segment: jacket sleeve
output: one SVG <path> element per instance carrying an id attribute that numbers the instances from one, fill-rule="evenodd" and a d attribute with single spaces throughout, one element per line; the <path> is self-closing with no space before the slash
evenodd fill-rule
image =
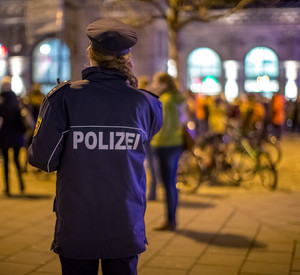
<path id="1" fill-rule="evenodd" d="M 49 98 L 47 96 L 41 106 L 36 127 L 33 137 L 32 143 L 28 150 L 28 160 L 31 165 L 49 173 L 55 171 L 59 168 L 61 156 L 63 148 L 64 137 L 65 137 L 68 131 L 66 128 L 66 119 L 62 111 L 59 110 L 59 108 L 55 108 L 53 104 L 50 104 Z"/>
<path id="2" fill-rule="evenodd" d="M 149 140 L 159 131 L 162 126 L 163 122 L 163 113 L 162 106 L 161 102 L 157 99 L 156 99 L 152 101 L 151 108 L 151 119 L 149 135 Z"/>

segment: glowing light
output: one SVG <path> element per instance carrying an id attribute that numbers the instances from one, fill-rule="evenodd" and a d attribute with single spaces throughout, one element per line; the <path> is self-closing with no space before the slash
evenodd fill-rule
<path id="1" fill-rule="evenodd" d="M 278 92 L 279 88 L 279 84 L 277 80 L 270 80 L 267 85 L 262 86 L 257 80 L 246 80 L 244 84 L 244 87 L 245 91 L 250 92 Z M 264 88 L 266 90 L 261 90 Z"/>
<path id="2" fill-rule="evenodd" d="M 187 124 L 188 129 L 191 130 L 195 130 L 196 126 L 194 122 L 193 121 L 189 121 Z"/>
<path id="3" fill-rule="evenodd" d="M 41 54 L 47 55 L 51 52 L 51 48 L 49 44 L 43 44 L 39 47 L 41 48 L 39 49 Z"/>
<path id="4" fill-rule="evenodd" d="M 297 98 L 298 90 L 295 80 L 291 80 L 289 79 L 286 84 L 285 89 L 285 96 L 289 99 L 295 99 Z"/>
<path id="5" fill-rule="evenodd" d="M 7 68 L 7 62 L 5 60 L 1 60 L 0 58 L 0 78 L 6 74 Z"/>
<path id="6" fill-rule="evenodd" d="M 297 78 L 297 74 L 299 66 L 299 62 L 297 61 L 290 60 L 284 62 L 285 69 L 285 73 L 287 80 L 287 82 L 285 86 L 285 95 L 287 98 L 288 99 L 296 100 L 298 93 L 298 88 L 296 82 Z"/>
<path id="7" fill-rule="evenodd" d="M 272 92 L 272 90 L 270 90 L 270 78 L 266 75 L 262 75 L 264 76 L 258 76 L 257 79 L 257 91 L 260 92 Z"/>
<path id="8" fill-rule="evenodd" d="M 22 92 L 24 88 L 24 85 L 23 81 L 19 75 L 13 75 L 12 78 L 12 90 L 18 95 L 22 93 L 20 92 Z"/>
<path id="9" fill-rule="evenodd" d="M 10 61 L 9 59 L 11 74 L 14 75 L 21 75 L 24 69 L 23 61 L 22 57 L 18 56 L 17 56 L 10 57 Z"/>
<path id="10" fill-rule="evenodd" d="M 293 120 L 291 119 L 287 119 L 286 123 L 287 127 L 291 128 L 293 125 Z"/>
<path id="11" fill-rule="evenodd" d="M 12 75 L 12 90 L 18 95 L 25 91 L 25 88 L 23 80 L 21 76 L 24 71 L 24 57 L 20 56 L 12 56 L 14 57 L 10 57 L 9 62 L 10 71 Z"/>
<path id="12" fill-rule="evenodd" d="M 221 92 L 221 87 L 218 81 L 215 77 L 211 76 L 208 76 L 203 79 L 202 88 L 202 92 L 206 94 L 217 94 Z"/>
<path id="13" fill-rule="evenodd" d="M 233 60 L 227 60 L 225 61 L 224 62 L 225 74 L 227 79 L 237 79 L 238 75 L 238 71 L 239 65 L 238 67 L 238 62 Z"/>
<path id="14" fill-rule="evenodd" d="M 221 85 L 218 83 L 213 83 L 210 79 L 205 83 L 202 79 L 204 79 L 208 76 L 212 76 L 218 78 L 222 75 L 221 59 L 216 52 L 209 48 L 203 47 L 196 49 L 192 51 L 188 58 L 188 85 L 191 91 L 195 93 L 201 93 L 209 95 L 214 95 L 221 91 Z M 201 79 L 199 82 L 198 79 Z"/>
<path id="15" fill-rule="evenodd" d="M 63 23 L 63 12 L 62 10 L 58 10 L 56 14 L 56 25 L 61 28 L 61 27 Z"/>
<path id="16" fill-rule="evenodd" d="M 238 76 L 238 62 L 233 60 L 226 60 L 228 61 L 224 61 L 224 65 L 226 77 L 227 79 L 225 86 L 225 96 L 228 101 L 231 101 L 238 96 L 239 92 L 239 90 L 238 85 L 236 80 Z"/>
<path id="17" fill-rule="evenodd" d="M 201 92 L 201 90 L 202 84 L 200 83 L 193 83 L 190 85 L 190 89 L 193 93 L 197 93 Z"/>
<path id="18" fill-rule="evenodd" d="M 183 182 L 177 182 L 176 184 L 176 188 L 179 189 L 179 190 L 183 188 L 184 184 Z"/>
<path id="19" fill-rule="evenodd" d="M 175 60 L 171 59 L 169 59 L 167 63 L 168 69 L 168 74 L 171 75 L 171 76 L 176 78 L 178 74 L 177 69 L 176 63 Z"/>
<path id="20" fill-rule="evenodd" d="M 4 58 L 7 54 L 7 49 L 4 45 L 0 44 L 0 58 Z"/>
<path id="21" fill-rule="evenodd" d="M 225 96 L 227 100 L 231 101 L 238 96 L 239 92 L 239 89 L 237 83 L 235 79 L 228 79 L 225 85 Z"/>
<path id="22" fill-rule="evenodd" d="M 277 56 L 275 52 L 272 50 L 268 48 L 264 47 L 257 47 L 253 49 L 246 55 L 245 60 L 245 74 L 247 78 L 256 77 L 259 75 L 267 74 L 272 77 L 274 78 L 278 76 L 279 72 L 279 61 Z"/>
<path id="23" fill-rule="evenodd" d="M 212 75 L 219 77 L 221 74 L 221 62 L 220 58 L 217 53 L 212 50 L 213 49 L 202 47 L 204 48 L 199 48 L 195 50 L 190 54 L 188 62 L 189 62 L 189 65 L 197 67 L 201 67 L 200 74 L 201 78 L 209 74 Z"/>

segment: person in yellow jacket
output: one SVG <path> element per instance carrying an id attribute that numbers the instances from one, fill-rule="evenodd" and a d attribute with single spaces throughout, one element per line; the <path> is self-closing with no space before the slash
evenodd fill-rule
<path id="1" fill-rule="evenodd" d="M 209 128 L 210 132 L 216 134 L 220 134 L 218 135 L 224 134 L 226 128 L 227 114 L 227 109 L 226 102 L 219 96 L 215 96 L 214 98 L 210 98 L 209 104 L 208 106 L 209 112 L 208 120 Z"/>
<path id="2" fill-rule="evenodd" d="M 174 231 L 176 227 L 176 212 L 178 201 L 178 191 L 176 187 L 176 177 L 178 162 L 183 150 L 183 132 L 180 120 L 180 114 L 178 110 L 179 105 L 184 102 L 184 98 L 177 89 L 173 78 L 165 72 L 157 72 L 153 78 L 153 88 L 155 93 L 159 95 L 163 110 L 163 125 L 159 132 L 154 136 L 151 142 L 151 145 L 154 149 L 155 154 L 158 160 L 160 169 L 161 177 L 165 190 L 167 206 L 167 215 L 165 223 L 156 230 L 165 230 Z"/>

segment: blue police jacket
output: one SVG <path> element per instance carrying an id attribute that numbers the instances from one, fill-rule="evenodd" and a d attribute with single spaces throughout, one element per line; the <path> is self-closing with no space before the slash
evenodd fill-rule
<path id="1" fill-rule="evenodd" d="M 41 107 L 32 143 L 29 149 L 29 164 L 48 172 L 57 171 L 56 196 L 54 207 L 56 215 L 55 237 L 51 248 L 54 252 L 69 258 L 80 259 L 122 258 L 136 255 L 144 251 L 146 242 L 144 216 L 146 205 L 145 195 L 146 189 L 146 178 L 143 164 L 145 156 L 145 145 L 162 126 L 162 108 L 158 98 L 147 92 L 136 89 L 127 84 L 125 76 L 118 71 L 96 67 L 89 67 L 82 71 L 83 80 L 72 82 L 63 83 L 54 88 L 46 97 Z"/>

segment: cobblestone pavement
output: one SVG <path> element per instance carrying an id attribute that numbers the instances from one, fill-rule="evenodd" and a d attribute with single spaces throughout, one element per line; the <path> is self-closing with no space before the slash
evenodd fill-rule
<path id="1" fill-rule="evenodd" d="M 278 189 L 272 192 L 265 189 L 257 182 L 251 189 L 227 187 L 216 187 L 204 186 L 200 188 L 197 194 L 191 195 L 180 194 L 180 204 L 178 212 L 178 230 L 174 232 L 157 232 L 152 229 L 163 222 L 164 209 L 163 193 L 160 187 L 157 201 L 148 202 L 146 214 L 146 225 L 149 244 L 147 251 L 141 255 L 138 268 L 138 275 L 179 275 L 183 274 L 200 275 L 300 275 L 300 156 L 300 137 L 289 135 L 283 138 L 282 142 L 283 158 L 279 166 L 279 182 Z M 58 257 L 49 250 L 52 239 L 55 219 L 52 210 L 53 195 L 55 191 L 55 175 L 51 175 L 35 172 L 29 166 L 29 172 L 25 174 L 26 186 L 26 195 L 20 196 L 18 192 L 18 187 L 14 177 L 14 169 L 11 173 L 13 197 L 0 196 L 0 275 L 42 275 L 61 274 Z M 4 177 L 1 170 L 0 179 Z"/>

